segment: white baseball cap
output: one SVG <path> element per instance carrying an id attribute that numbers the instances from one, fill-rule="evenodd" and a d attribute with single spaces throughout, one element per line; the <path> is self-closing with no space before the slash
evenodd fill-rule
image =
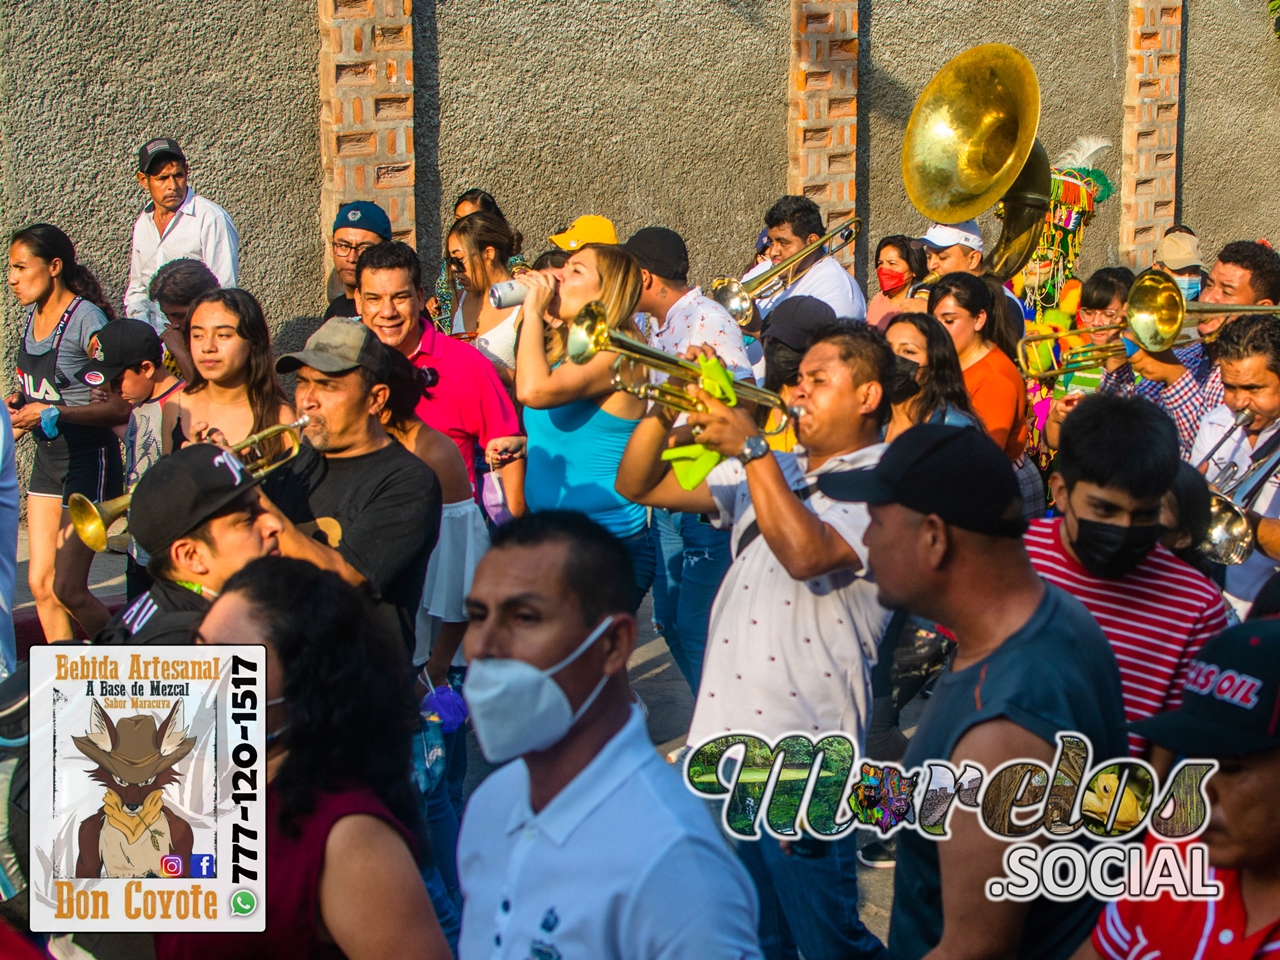
<path id="1" fill-rule="evenodd" d="M 923 237 L 915 241 L 914 246 L 942 250 L 958 244 L 962 244 L 981 253 L 985 252 L 981 233 L 975 220 L 971 219 L 958 224 L 950 225 L 935 223 L 931 225 Z"/>

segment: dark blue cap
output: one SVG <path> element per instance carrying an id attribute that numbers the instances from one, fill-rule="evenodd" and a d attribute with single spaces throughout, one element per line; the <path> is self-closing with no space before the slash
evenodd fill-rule
<path id="1" fill-rule="evenodd" d="M 351 228 L 365 230 L 376 234 L 386 241 L 392 240 L 391 222 L 385 211 L 375 203 L 367 201 L 355 201 L 344 205 L 339 209 L 333 225 L 334 232 L 341 228 Z"/>

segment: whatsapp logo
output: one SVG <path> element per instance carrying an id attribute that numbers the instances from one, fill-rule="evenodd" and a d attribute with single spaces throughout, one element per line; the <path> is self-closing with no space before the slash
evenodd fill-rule
<path id="1" fill-rule="evenodd" d="M 255 911 L 258 903 L 256 894 L 249 889 L 241 889 L 233 892 L 230 899 L 231 912 L 233 916 L 249 916 Z"/>

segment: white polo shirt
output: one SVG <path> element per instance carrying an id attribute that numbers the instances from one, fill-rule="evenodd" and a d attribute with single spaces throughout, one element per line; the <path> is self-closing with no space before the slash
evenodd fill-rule
<path id="1" fill-rule="evenodd" d="M 238 233 L 228 213 L 216 203 L 199 196 L 189 187 L 185 201 L 166 227 L 162 237 L 157 229 L 154 218 L 154 202 L 148 202 L 134 224 L 129 279 L 124 299 L 126 316 L 149 321 L 159 332 L 164 330 L 166 321 L 158 306 L 148 298 L 150 281 L 161 267 L 172 260 L 188 258 L 199 260 L 207 266 L 223 287 L 236 287 L 238 282 Z"/>
<path id="2" fill-rule="evenodd" d="M 1248 444 L 1243 430 L 1234 427 L 1234 413 L 1223 403 L 1204 415 L 1194 441 L 1190 462 L 1197 465 L 1203 460 L 1213 446 L 1229 431 L 1234 430 L 1234 434 L 1214 455 L 1206 471 L 1206 479 L 1213 484 L 1230 462 L 1236 464 L 1235 479 L 1239 479 L 1252 464 L 1251 458 L 1255 448 Z M 1269 577 L 1280 569 L 1280 564 L 1256 549 L 1243 564 L 1227 566 L 1224 596 L 1243 620 L 1257 594 Z M 1252 507 L 1261 517 L 1280 518 L 1280 478 L 1272 475 Z M 1280 429 L 1280 421 L 1262 430 L 1257 442 L 1260 447 Z"/>
<path id="3" fill-rule="evenodd" d="M 767 318 L 772 309 L 786 299 L 796 296 L 810 296 L 828 303 L 834 311 L 837 318 L 865 321 L 866 313 L 866 302 L 862 291 L 855 280 L 841 264 L 831 256 L 821 259 L 798 280 L 773 297 L 766 300 L 757 301 L 762 318 Z M 770 268 L 773 264 L 765 263 L 753 268 L 743 279 L 750 279 Z"/>
<path id="4" fill-rule="evenodd" d="M 654 318 L 649 333 L 650 345 L 670 354 L 681 355 L 691 346 L 705 345 L 711 347 L 723 362 L 733 378 L 750 382 L 754 380 L 741 329 L 722 306 L 703 294 L 699 287 L 694 287 L 672 305 L 663 319 Z M 655 383 L 666 378 L 662 375 L 654 374 Z"/>
<path id="5" fill-rule="evenodd" d="M 457 853 L 458 871 L 464 902 L 459 959 L 508 958 L 512 960 L 614 960 L 735 960 L 760 957 L 757 939 L 757 895 L 748 874 L 724 841 L 705 804 L 682 783 L 679 771 L 659 757 L 650 741 L 639 709 L 633 707 L 629 722 L 545 808 L 535 815 L 529 805 L 528 770 L 523 760 L 513 761 L 492 774 L 472 794 L 462 820 Z"/>
<path id="6" fill-rule="evenodd" d="M 720 586 L 711 611 L 702 678 L 687 743 L 696 746 L 728 731 L 749 731 L 771 739 L 790 732 L 819 733 L 842 731 L 862 744 L 870 712 L 870 677 L 890 614 L 877 601 L 877 588 L 867 572 L 867 553 L 862 539 L 870 519 L 865 504 L 833 500 L 814 489 L 804 505 L 848 542 L 863 562 L 860 572 L 844 570 L 803 581 L 793 580 L 760 534 L 743 549 L 739 546 L 756 519 L 743 464 L 728 458 L 713 469 L 707 481 L 720 513 L 711 519 L 717 527 L 732 527 L 733 562 Z M 828 472 L 872 468 L 888 446 L 876 444 L 830 460 L 810 473 L 804 453 L 774 453 L 792 490 L 812 487 L 814 477 Z"/>

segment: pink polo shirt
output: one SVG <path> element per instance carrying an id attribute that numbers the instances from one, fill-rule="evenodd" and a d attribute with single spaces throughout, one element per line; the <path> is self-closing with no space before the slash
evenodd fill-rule
<path id="1" fill-rule="evenodd" d="M 459 448 L 471 482 L 475 489 L 475 462 L 477 445 L 481 451 L 494 438 L 518 435 L 522 433 L 513 403 L 490 362 L 474 346 L 442 334 L 428 321 L 418 348 L 409 358 L 416 367 L 436 369 L 439 381 L 419 403 L 416 411 L 419 417 L 431 427 L 448 435 Z"/>

